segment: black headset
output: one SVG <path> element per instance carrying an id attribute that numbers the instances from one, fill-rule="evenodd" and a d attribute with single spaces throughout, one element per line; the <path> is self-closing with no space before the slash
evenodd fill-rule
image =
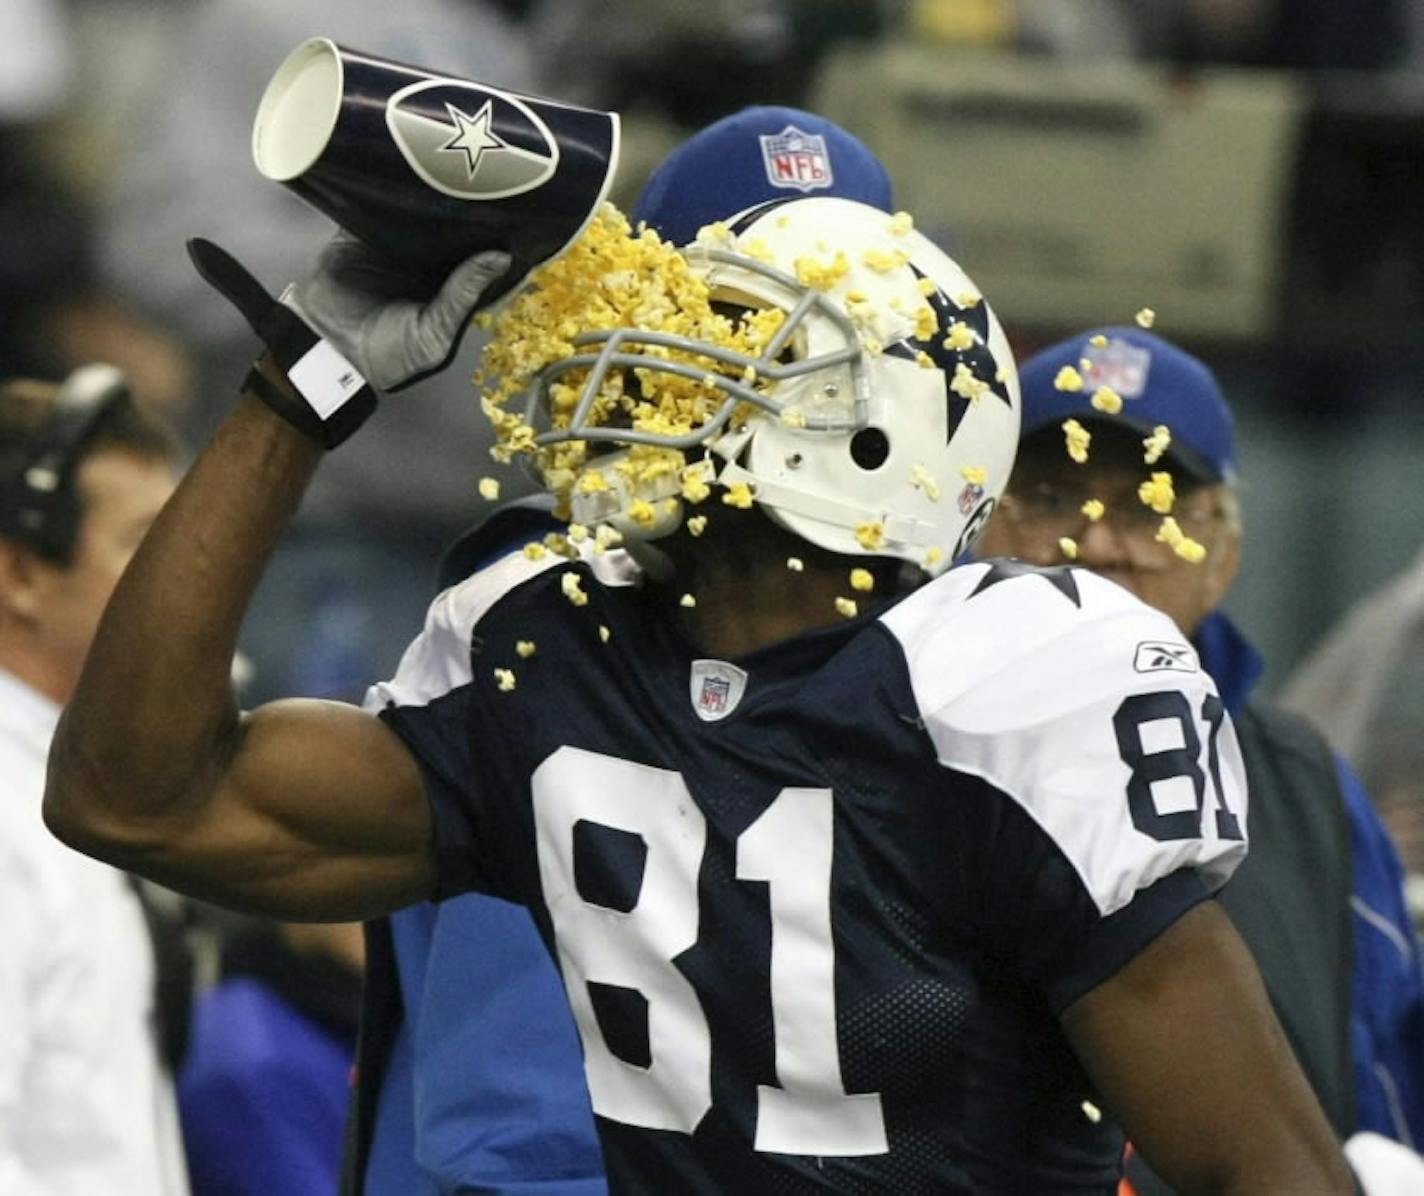
<path id="1" fill-rule="evenodd" d="M 44 558 L 60 564 L 69 563 L 83 512 L 74 485 L 74 476 L 87 444 L 108 416 L 131 396 L 124 375 L 114 366 L 97 363 L 79 367 L 66 378 L 44 419 L 30 435 L 28 450 L 17 470 L 0 479 L 0 533 L 31 546 Z"/>

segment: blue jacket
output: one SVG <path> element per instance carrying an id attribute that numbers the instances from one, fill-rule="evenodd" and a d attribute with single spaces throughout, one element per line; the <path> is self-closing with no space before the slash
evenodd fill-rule
<path id="1" fill-rule="evenodd" d="M 1420 952 L 1404 902 L 1402 868 L 1394 847 L 1362 785 L 1346 761 L 1336 753 L 1338 777 L 1352 835 L 1353 892 L 1351 898 L 1354 946 L 1351 1003 L 1351 1032 L 1356 1081 L 1357 1129 L 1374 1131 L 1418 1149 L 1424 1148 L 1424 974 L 1421 970 Z M 1216 682 L 1229 713 L 1238 715 L 1263 671 L 1262 659 L 1223 613 L 1216 612 L 1205 620 L 1194 639 L 1204 666 Z"/>
<path id="2" fill-rule="evenodd" d="M 333 1196 L 337 1192 L 356 1038 L 360 980 L 356 974 L 331 962 L 291 953 L 274 940 L 242 943 L 239 965 L 230 965 L 227 977 L 197 1001 L 187 1057 L 179 1077 L 178 1096 L 193 1196 Z"/>

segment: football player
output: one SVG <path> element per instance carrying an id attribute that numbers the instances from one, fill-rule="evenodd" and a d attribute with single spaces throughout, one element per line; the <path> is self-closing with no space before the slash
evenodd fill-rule
<path id="1" fill-rule="evenodd" d="M 508 259 L 476 256 L 427 304 L 392 299 L 360 246 L 338 242 L 306 281 L 256 321 L 269 343 L 232 414 L 194 466 L 126 573 L 56 740 L 45 815 L 71 845 L 210 900 L 290 918 L 359 918 L 473 889 L 528 904 L 565 978 L 613 1190 L 649 1192 L 1113 1192 L 1124 1130 L 1183 1192 L 1348 1193 L 1347 1166 L 1273 1019 L 1249 954 L 1210 897 L 1246 851 L 1246 797 L 1235 735 L 1207 676 L 1171 667 L 1182 637 L 1166 618 L 1091 573 L 991 562 L 946 569 L 972 541 L 1006 482 L 1020 426 L 1016 372 L 1002 330 L 976 287 L 908 221 L 842 198 L 805 198 L 748 210 L 677 255 L 648 238 L 609 236 L 576 248 L 497 317 L 485 400 L 509 451 L 530 454 L 573 519 L 567 534 L 502 559 L 440 595 L 392 681 L 374 687 L 364 708 L 291 700 L 240 713 L 225 677 L 250 590 L 324 451 L 352 433 L 373 398 L 448 358 L 468 312 Z M 665 292 L 640 292 L 640 256 L 663 253 Z M 623 309 L 668 316 L 655 330 L 596 318 Z"/>

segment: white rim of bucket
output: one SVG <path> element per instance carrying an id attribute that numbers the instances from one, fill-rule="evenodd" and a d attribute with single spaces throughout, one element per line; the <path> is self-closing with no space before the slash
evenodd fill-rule
<path id="1" fill-rule="evenodd" d="M 265 178 L 285 183 L 306 173 L 326 149 L 338 120 L 344 88 L 344 66 L 338 46 L 328 38 L 316 37 L 302 43 L 278 66 L 261 99 L 253 125 L 252 150 L 255 166 Z"/>

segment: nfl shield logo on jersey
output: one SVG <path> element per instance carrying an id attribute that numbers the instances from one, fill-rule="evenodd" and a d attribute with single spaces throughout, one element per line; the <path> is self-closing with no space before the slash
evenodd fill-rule
<path id="1" fill-rule="evenodd" d="M 825 140 L 821 135 L 805 133 L 790 124 L 780 134 L 759 136 L 767 177 L 772 186 L 785 189 L 794 189 L 806 193 L 831 186 L 834 177 Z"/>
<path id="2" fill-rule="evenodd" d="M 694 713 L 705 722 L 717 721 L 731 714 L 737 707 L 745 691 L 748 675 L 744 670 L 723 661 L 701 659 L 693 662 L 690 677 L 690 695 Z"/>

